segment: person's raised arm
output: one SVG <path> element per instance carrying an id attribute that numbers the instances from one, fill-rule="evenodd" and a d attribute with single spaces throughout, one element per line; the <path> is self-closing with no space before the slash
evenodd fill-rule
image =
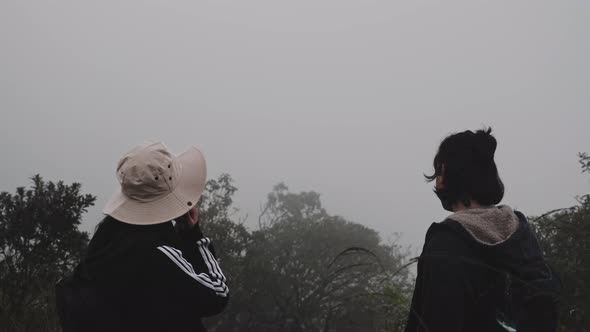
<path id="1" fill-rule="evenodd" d="M 199 317 L 211 316 L 220 313 L 226 306 L 229 296 L 229 290 L 226 284 L 226 278 L 218 262 L 210 239 L 203 236 L 196 221 L 196 209 L 192 209 L 186 217 L 187 220 L 178 220 L 176 228 L 182 240 L 182 244 L 177 247 L 170 245 L 162 245 L 156 248 L 156 262 L 160 267 L 162 277 L 167 286 L 167 296 L 175 305 L 180 304 L 183 312 L 187 309 L 189 313 Z M 188 225 L 183 225 L 184 221 Z"/>

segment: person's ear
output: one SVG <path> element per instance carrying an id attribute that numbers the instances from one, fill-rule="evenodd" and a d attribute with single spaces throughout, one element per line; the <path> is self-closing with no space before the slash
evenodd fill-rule
<path id="1" fill-rule="evenodd" d="M 446 165 L 442 164 L 441 169 L 441 174 L 436 177 L 435 188 L 438 189 L 443 189 L 444 187 L 444 182 L 445 166 Z"/>
<path id="2" fill-rule="evenodd" d="M 188 216 L 190 223 L 194 225 L 195 224 L 198 222 L 198 210 L 196 207 L 189 210 L 188 215 Z"/>

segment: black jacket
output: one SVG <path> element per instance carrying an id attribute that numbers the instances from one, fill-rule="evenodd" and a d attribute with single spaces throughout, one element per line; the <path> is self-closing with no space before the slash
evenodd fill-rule
<path id="1" fill-rule="evenodd" d="M 223 310 L 228 300 L 228 288 L 209 239 L 203 237 L 198 226 L 181 236 L 175 231 L 171 222 L 147 226 L 130 225 L 107 219 L 94 236 L 90 244 L 87 258 L 76 269 L 72 277 L 60 281 L 57 286 L 58 309 L 64 332 L 121 331 L 172 331 L 176 332 L 193 331 L 206 331 L 201 322 L 201 317 L 215 315 Z"/>
<path id="2" fill-rule="evenodd" d="M 545 262 L 537 241 L 525 217 L 519 212 L 515 212 L 519 220 L 517 230 L 505 241 L 496 245 L 485 245 L 475 240 L 471 234 L 457 222 L 449 219 L 441 223 L 434 223 L 428 230 L 423 250 L 418 263 L 418 272 L 406 332 L 446 332 L 475 331 L 479 332 L 498 331 L 513 331 L 509 326 L 520 332 L 534 331 L 536 332 L 555 331 L 557 322 L 557 309 L 556 300 L 560 285 L 559 281 L 553 272 Z"/>

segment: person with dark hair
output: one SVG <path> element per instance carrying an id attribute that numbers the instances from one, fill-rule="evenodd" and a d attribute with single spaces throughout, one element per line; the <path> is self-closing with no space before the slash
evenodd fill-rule
<path id="1" fill-rule="evenodd" d="M 221 313 L 228 302 L 229 292 L 225 277 L 217 260 L 211 241 L 202 235 L 198 222 L 197 203 L 205 187 L 206 179 L 206 163 L 200 151 L 194 147 L 177 156 L 172 155 L 162 143 L 146 143 L 135 148 L 125 154 L 118 164 L 117 173 L 120 187 L 107 204 L 103 211 L 107 215 L 98 226 L 89 246 L 86 258 L 75 270 L 73 275 L 58 282 L 56 289 L 58 311 L 64 332 L 149 331 L 206 331 L 200 318 Z"/>
<path id="2" fill-rule="evenodd" d="M 435 192 L 445 210 L 453 213 L 441 223 L 433 223 L 427 233 L 422 253 L 418 261 L 417 276 L 406 332 L 513 331 L 557 331 L 557 299 L 560 288 L 559 279 L 545 261 L 537 240 L 525 216 L 505 205 L 497 205 L 503 200 L 504 188 L 494 159 L 497 143 L 489 128 L 475 132 L 466 131 L 448 136 L 442 142 L 434 159 L 434 174 L 425 178 L 429 181 L 435 181 Z"/>

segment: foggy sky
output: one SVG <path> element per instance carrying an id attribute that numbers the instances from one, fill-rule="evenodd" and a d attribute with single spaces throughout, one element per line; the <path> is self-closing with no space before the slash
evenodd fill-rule
<path id="1" fill-rule="evenodd" d="M 103 204 L 116 187 L 115 166 L 122 153 L 145 140 L 162 140 L 176 153 L 193 144 L 201 148 L 207 159 L 210 179 L 225 171 L 232 175 L 239 190 L 234 205 L 240 209 L 236 217 L 253 226 L 267 194 L 277 182 L 285 182 L 293 191 L 314 190 L 320 193 L 327 211 L 379 230 L 386 241 L 399 231 L 402 243 L 419 246 L 429 225 L 447 216 L 421 174 L 431 171 L 432 158 L 441 139 L 449 133 L 491 125 L 499 142 L 496 159 L 507 190 L 504 202 L 530 215 L 574 204 L 574 196 L 590 192 L 590 176 L 580 174 L 576 153 L 590 150 L 590 66 L 590 3 L 586 1 L 404 1 L 348 0 L 92 1 L 1 1 L 0 6 L 0 190 L 13 192 L 17 185 L 28 185 L 30 176 L 39 173 L 48 180 L 81 181 L 84 192 L 98 195 L 97 205 L 85 216 L 84 229 L 89 230 L 99 221 Z"/>

